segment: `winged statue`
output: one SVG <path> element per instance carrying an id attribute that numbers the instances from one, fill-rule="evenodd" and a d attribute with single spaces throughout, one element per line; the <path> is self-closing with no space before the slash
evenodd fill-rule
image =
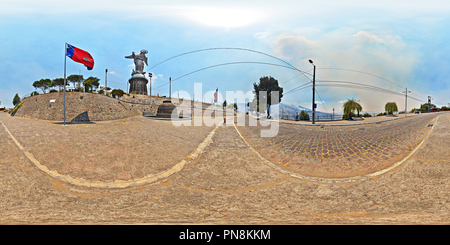
<path id="1" fill-rule="evenodd" d="M 146 73 L 144 70 L 144 62 L 148 67 L 148 60 L 146 56 L 144 55 L 148 53 L 148 51 L 144 49 L 139 52 L 141 53 L 136 55 L 133 51 L 131 55 L 127 56 L 125 56 L 125 58 L 134 59 L 135 69 L 135 70 L 133 69 L 131 76 L 132 76 L 136 74 L 140 74 L 144 75 Z"/>

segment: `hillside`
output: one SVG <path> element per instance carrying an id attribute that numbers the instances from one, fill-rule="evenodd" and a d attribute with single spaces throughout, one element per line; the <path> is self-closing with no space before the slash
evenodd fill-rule
<path id="1" fill-rule="evenodd" d="M 145 111 L 156 112 L 157 105 L 143 105 L 124 102 L 104 95 L 88 93 L 72 92 L 66 92 L 66 121 L 98 121 L 120 119 L 140 115 Z M 24 99 L 21 108 L 16 112 L 15 116 L 30 118 L 49 120 L 60 121 L 64 121 L 64 92 L 51 93 L 32 96 Z"/>
<path id="2" fill-rule="evenodd" d="M 150 96 L 144 95 L 125 95 L 119 100 L 103 95 L 93 93 L 71 92 L 66 92 L 66 122 L 93 121 L 99 121 L 120 119 L 135 116 L 143 115 L 143 112 L 148 112 L 151 114 L 156 114 L 158 106 L 169 98 L 152 96 L 152 105 L 147 104 L 150 100 Z M 17 111 L 14 116 L 38 119 L 58 121 L 64 121 L 64 92 L 54 93 L 42 94 L 25 98 L 22 102 L 22 106 Z M 182 100 L 172 99 L 172 102 L 177 106 L 184 101 Z M 203 109 L 210 107 L 210 104 L 200 102 Z M 191 101 L 192 106 L 195 104 Z"/>

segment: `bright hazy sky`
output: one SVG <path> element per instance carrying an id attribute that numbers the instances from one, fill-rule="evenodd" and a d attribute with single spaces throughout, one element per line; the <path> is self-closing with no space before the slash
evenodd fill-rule
<path id="1" fill-rule="evenodd" d="M 284 60 L 302 71 L 312 73 L 312 66 L 307 60 L 312 59 L 317 68 L 315 80 L 335 80 L 368 84 L 401 93 L 408 87 L 414 97 L 423 101 L 408 99 L 408 110 L 419 107 L 431 95 L 435 104 L 440 107 L 450 102 L 449 68 L 450 62 L 450 3 L 446 1 L 394 1 L 297 1 L 246 1 L 139 1 L 135 0 L 121 1 L 76 1 L 54 0 L 45 1 L 1 0 L 0 5 L 0 96 L 1 106 L 12 107 L 13 96 L 17 93 L 21 96 L 35 91 L 32 83 L 43 78 L 59 78 L 64 76 L 64 47 L 66 42 L 90 53 L 95 61 L 94 69 L 89 71 L 82 65 L 67 58 L 67 76 L 81 73 L 84 77 L 95 76 L 101 79 L 100 84 L 104 85 L 106 68 L 108 86 L 125 90 L 134 65 L 132 60 L 123 58 L 133 52 L 138 53 L 143 49 L 148 50 L 149 63 L 145 70 L 153 73 L 152 94 L 169 95 L 169 85 L 162 86 L 172 78 L 172 93 L 182 90 L 193 96 L 195 83 L 202 83 L 202 94 L 217 88 L 225 97 L 225 91 L 251 91 L 253 82 L 258 82 L 260 77 L 271 76 L 277 79 L 286 92 L 309 81 L 295 70 L 279 66 L 258 64 L 239 64 L 219 66 L 176 79 L 191 72 L 207 67 L 232 62 L 262 62 L 287 66 L 279 60 L 259 53 L 231 49 L 197 52 L 172 59 L 153 68 L 157 64 L 176 55 L 196 50 L 214 48 L 238 48 L 258 51 Z M 365 111 L 384 111 L 385 102 L 395 101 L 400 110 L 404 110 L 405 97 L 384 93 L 347 88 L 327 87 L 317 87 L 318 110 L 325 112 L 341 111 L 343 101 L 349 98 L 359 99 Z M 296 104 L 311 108 L 313 91 L 309 88 L 283 96 L 282 103 Z"/>

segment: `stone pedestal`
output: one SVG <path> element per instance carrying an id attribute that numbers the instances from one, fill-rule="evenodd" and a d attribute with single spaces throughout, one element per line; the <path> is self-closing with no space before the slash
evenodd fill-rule
<path id="1" fill-rule="evenodd" d="M 175 105 L 171 103 L 171 100 L 166 100 L 158 107 L 156 117 L 163 118 L 171 118 L 172 114 L 173 110 L 174 112 L 174 109 L 177 114 L 177 110 Z"/>
<path id="2" fill-rule="evenodd" d="M 129 80 L 130 85 L 129 89 L 129 93 L 133 93 L 134 92 L 137 94 L 147 95 L 147 87 L 148 81 L 146 77 L 144 75 L 140 74 L 134 74 Z"/>

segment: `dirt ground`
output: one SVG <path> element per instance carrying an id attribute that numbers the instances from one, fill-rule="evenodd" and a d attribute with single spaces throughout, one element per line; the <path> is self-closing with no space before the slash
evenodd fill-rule
<path id="1" fill-rule="evenodd" d="M 73 137 L 87 132 L 96 133 L 90 127 L 102 128 L 101 132 L 113 134 L 104 124 L 63 126 L 49 122 L 10 116 L 6 113 L 0 113 L 0 201 L 0 223 L 5 224 L 446 224 L 450 223 L 449 183 L 450 169 L 450 114 L 441 113 L 428 137 L 416 152 L 402 164 L 394 169 L 376 177 L 345 183 L 325 183 L 296 178 L 275 169 L 265 163 L 246 145 L 233 126 L 199 128 L 195 136 L 189 137 L 189 131 L 169 127 L 161 132 L 169 133 L 181 130 L 185 137 L 167 137 L 181 145 L 173 145 L 167 140 L 166 145 L 153 153 L 171 156 L 170 150 L 180 155 L 170 157 L 170 162 L 162 164 L 162 168 L 173 166 L 184 157 L 187 161 L 183 168 L 164 180 L 131 188 L 98 188 L 74 185 L 61 180 L 37 167 L 25 152 L 32 153 L 41 164 L 46 164 L 46 159 L 54 159 L 51 154 L 46 156 L 42 149 L 51 152 L 49 147 L 70 152 L 71 158 L 66 160 L 62 156 L 57 164 L 67 162 L 72 165 L 95 162 L 95 154 L 82 162 L 74 160 L 74 156 L 88 157 L 81 144 L 69 144 L 54 131 L 46 131 L 44 126 L 58 128 Z M 141 116 L 118 121 L 110 130 L 124 130 L 131 125 L 138 126 L 142 123 L 164 129 L 164 123 L 159 122 L 141 121 Z M 199 155 L 189 160 L 188 155 L 214 130 L 216 130 Z M 109 143 L 103 139 L 96 143 L 93 137 L 86 140 L 86 144 L 101 148 Z M 105 169 L 114 166 L 117 162 L 110 159 L 97 164 Z M 124 160 L 129 163 L 135 158 L 131 146 Z M 70 172 L 65 174 L 83 177 L 83 172 Z M 140 170 L 138 165 L 129 168 L 130 177 L 133 170 Z M 25 148 L 20 149 L 11 135 Z M 108 182 L 98 177 L 90 180 Z M 118 144 L 125 141 L 109 138 Z M 139 161 L 151 160 L 148 155 Z M 183 142 L 189 146 L 181 150 Z M 156 128 L 151 134 L 159 134 Z M 152 149 L 151 142 L 146 148 Z M 120 170 L 126 172 L 125 165 Z M 138 146 L 145 147 L 145 142 Z"/>

